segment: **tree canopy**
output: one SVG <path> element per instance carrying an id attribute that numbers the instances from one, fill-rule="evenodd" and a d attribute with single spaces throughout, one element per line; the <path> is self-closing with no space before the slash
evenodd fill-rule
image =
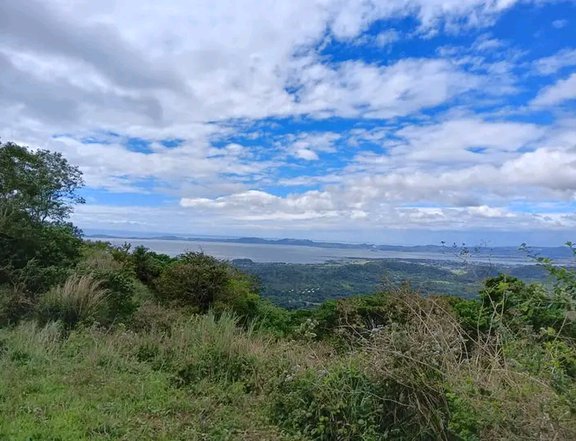
<path id="1" fill-rule="evenodd" d="M 34 150 L 9 142 L 0 144 L 0 283 L 8 282 L 22 284 L 29 288 L 44 282 L 39 274 L 53 273 L 56 268 L 71 264 L 80 254 L 80 231 L 71 224 L 66 222 L 75 204 L 84 202 L 77 192 L 83 185 L 82 174 L 78 167 L 73 166 L 59 153 L 40 149 Z"/>

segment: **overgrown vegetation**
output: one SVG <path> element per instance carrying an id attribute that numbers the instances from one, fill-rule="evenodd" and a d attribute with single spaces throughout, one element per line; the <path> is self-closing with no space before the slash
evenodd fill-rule
<path id="1" fill-rule="evenodd" d="M 57 154 L 2 143 L 0 153 L 0 440 L 17 440 L 483 440 L 576 440 L 576 273 L 545 260 L 540 262 L 555 282 L 550 285 L 528 284 L 508 275 L 487 278 L 476 299 L 418 295 L 406 284 L 371 295 L 326 302 L 314 309 L 288 311 L 259 298 L 254 281 L 226 263 L 196 252 L 173 258 L 139 247 L 135 249 L 82 241 L 77 230 L 66 221 L 82 179 L 78 171 Z"/>
<path id="2" fill-rule="evenodd" d="M 503 263 L 480 263 L 467 260 L 467 256 L 457 256 L 459 260 L 434 260 L 368 259 L 360 259 L 312 264 L 275 263 L 252 262 L 248 259 L 238 259 L 231 262 L 241 271 L 254 276 L 260 280 L 262 295 L 279 305 L 289 309 L 313 307 L 332 299 L 354 296 L 359 293 L 372 294 L 403 283 L 408 283 L 422 295 L 451 295 L 463 298 L 475 298 L 487 278 L 495 277 L 500 273 L 505 273 L 529 282 L 548 283 L 548 272 L 540 265 L 507 265 Z"/>

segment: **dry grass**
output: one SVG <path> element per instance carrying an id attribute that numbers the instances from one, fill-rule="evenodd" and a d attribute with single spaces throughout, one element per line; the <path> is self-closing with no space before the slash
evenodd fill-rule
<path id="1" fill-rule="evenodd" d="M 66 326 L 72 326 L 80 322 L 92 319 L 97 319 L 98 315 L 102 310 L 108 294 L 107 290 L 103 289 L 100 281 L 95 279 L 90 275 L 73 275 L 67 279 L 65 283 L 52 289 L 42 296 L 39 303 L 38 309 L 40 317 L 46 322 L 61 320 Z"/>
<path id="2" fill-rule="evenodd" d="M 576 440 L 576 424 L 568 406 L 551 384 L 541 378 L 513 368 L 503 349 L 506 344 L 505 337 L 495 331 L 480 339 L 468 335 L 455 318 L 441 303 L 433 299 L 423 299 L 419 296 L 402 294 L 397 298 L 410 312 L 406 321 L 374 330 L 373 337 L 365 346 L 367 372 L 385 382 L 393 382 L 396 393 L 382 398 L 393 403 L 391 416 L 394 424 L 406 427 L 416 440 L 432 436 L 436 439 L 451 440 L 455 429 L 477 433 L 481 439 L 492 440 Z"/>

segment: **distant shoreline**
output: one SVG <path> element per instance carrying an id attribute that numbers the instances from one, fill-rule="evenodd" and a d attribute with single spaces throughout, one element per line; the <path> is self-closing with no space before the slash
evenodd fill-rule
<path id="1" fill-rule="evenodd" d="M 517 247 L 504 246 L 486 247 L 455 247 L 447 245 L 428 245 L 406 246 L 396 245 L 354 244 L 334 242 L 320 242 L 304 239 L 268 239 L 253 237 L 227 238 L 204 238 L 169 235 L 161 235 L 148 237 L 136 236 L 115 236 L 107 234 L 91 234 L 83 236 L 88 240 L 95 239 L 105 240 L 109 239 L 116 240 L 131 240 L 148 241 L 152 240 L 163 241 L 198 242 L 232 244 L 245 244 L 306 247 L 329 249 L 365 250 L 379 252 L 393 251 L 411 253 L 428 253 L 441 254 L 452 253 L 456 254 L 461 253 L 477 258 L 506 258 L 527 259 L 526 253 Z M 530 247 L 530 251 L 535 255 L 563 261 L 568 264 L 573 254 L 567 247 Z"/>

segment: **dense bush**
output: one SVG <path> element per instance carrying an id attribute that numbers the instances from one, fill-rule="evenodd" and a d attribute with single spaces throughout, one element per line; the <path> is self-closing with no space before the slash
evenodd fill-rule
<path id="1" fill-rule="evenodd" d="M 190 255 L 168 266 L 161 275 L 156 285 L 160 299 L 166 301 L 175 301 L 182 304 L 192 306 L 201 311 L 206 311 L 214 302 L 217 296 L 227 290 L 230 282 L 229 270 L 219 261 L 209 256 L 199 254 L 195 256 Z"/>
<path id="2" fill-rule="evenodd" d="M 0 285 L 0 327 L 15 324 L 20 318 L 31 314 L 34 309 L 34 305 L 28 295 L 17 286 L 5 284 L 7 285 Z"/>
<path id="3" fill-rule="evenodd" d="M 138 246 L 132 251 L 130 258 L 131 258 L 136 276 L 140 281 L 148 285 L 152 285 L 156 279 L 157 279 L 168 264 L 174 260 L 166 255 L 153 252 L 142 246 Z"/>
<path id="4" fill-rule="evenodd" d="M 220 310 L 230 309 L 243 316 L 253 315 L 256 310 L 258 296 L 254 294 L 250 280 L 226 263 L 202 253 L 194 253 L 190 252 L 183 255 L 166 267 L 157 280 L 156 287 L 160 301 L 170 302 L 191 307 L 200 312 L 206 312 L 210 307 Z"/>
<path id="5" fill-rule="evenodd" d="M 384 413 L 382 395 L 378 385 L 361 369 L 349 363 L 335 363 L 326 368 L 315 368 L 301 369 L 297 367 L 278 378 L 272 396 L 271 417 L 290 432 L 308 439 L 321 440 L 352 440 L 375 441 L 383 439 L 386 434 L 383 424 Z"/>

